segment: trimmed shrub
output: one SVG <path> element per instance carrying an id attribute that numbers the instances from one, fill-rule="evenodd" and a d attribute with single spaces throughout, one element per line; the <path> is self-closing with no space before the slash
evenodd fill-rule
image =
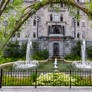
<path id="1" fill-rule="evenodd" d="M 76 45 L 76 46 L 73 47 L 71 51 L 71 54 L 65 56 L 64 59 L 69 60 L 80 60 L 81 58 L 81 42 L 79 40 Z"/>
<path id="2" fill-rule="evenodd" d="M 87 48 L 87 54 L 88 58 L 92 59 L 92 46 L 88 47 Z"/>
<path id="3" fill-rule="evenodd" d="M 50 86 L 54 85 L 52 86 L 56 85 L 54 86 L 65 85 L 70 85 L 70 75 L 69 74 L 61 73 L 48 73 L 44 74 L 42 73 L 37 79 L 37 85 L 44 85 L 42 86 L 47 85 L 52 85 Z M 71 77 L 71 82 L 73 86 L 73 83 L 77 80 L 75 78 Z"/>
<path id="4" fill-rule="evenodd" d="M 69 60 L 80 60 L 82 58 L 80 56 L 72 54 L 68 54 L 70 55 L 66 55 L 64 58 L 64 59 Z"/>
<path id="5" fill-rule="evenodd" d="M 32 57 L 33 59 L 38 60 L 44 60 L 48 58 L 49 54 L 48 55 L 48 50 L 44 49 L 46 50 L 36 50 L 33 56 Z"/>
<path id="6" fill-rule="evenodd" d="M 26 53 L 26 44 L 23 44 L 20 46 L 18 41 L 14 42 L 9 42 L 4 50 L 4 57 L 7 58 L 21 58 L 25 57 Z"/>

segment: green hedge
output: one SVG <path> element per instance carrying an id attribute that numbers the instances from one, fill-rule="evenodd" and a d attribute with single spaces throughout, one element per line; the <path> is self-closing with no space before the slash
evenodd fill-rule
<path id="1" fill-rule="evenodd" d="M 71 54 L 65 56 L 64 58 L 67 60 L 81 60 L 81 42 L 79 40 L 76 45 L 76 46 L 73 47 L 71 51 Z M 91 60 L 92 60 L 92 46 L 90 46 L 86 48 L 86 57 Z"/>
<path id="2" fill-rule="evenodd" d="M 4 50 L 4 57 L 7 58 L 22 58 L 26 56 L 26 43 L 21 45 L 22 46 L 20 46 L 18 41 L 14 41 L 16 42 L 9 42 Z"/>
<path id="3" fill-rule="evenodd" d="M 32 57 L 33 59 L 38 60 L 43 60 L 48 59 L 49 53 L 48 55 L 48 50 L 44 49 L 46 50 L 36 50 Z"/>

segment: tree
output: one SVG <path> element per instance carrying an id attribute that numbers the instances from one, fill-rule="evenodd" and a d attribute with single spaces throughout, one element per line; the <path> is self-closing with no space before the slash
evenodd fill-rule
<path id="1" fill-rule="evenodd" d="M 92 3 L 92 1 L 89 5 L 89 3 L 87 3 L 87 7 L 83 7 L 76 2 L 74 1 L 76 0 L 42 0 L 42 1 L 34 3 L 33 4 L 26 7 L 23 12 L 24 13 L 17 21 L 14 25 L 13 29 L 11 30 L 10 31 L 9 37 L 7 38 L 5 42 L 1 47 L 1 49 L 3 49 L 11 37 L 18 31 L 19 31 L 19 27 L 20 29 L 21 27 L 24 23 L 24 22 L 28 20 L 28 18 L 32 16 L 34 14 L 41 8 L 49 4 L 54 4 L 61 3 L 61 2 L 65 5 L 69 7 L 75 7 L 81 10 L 87 14 L 87 15 L 91 17 L 89 18 L 92 18 L 92 5 L 91 7 Z"/>
<path id="2" fill-rule="evenodd" d="M 6 40 L 11 32 L 11 29 L 12 31 L 16 22 L 20 17 L 21 16 L 22 16 L 23 2 L 23 0 L 0 0 L 0 47 L 1 47 L 1 46 Z M 0 48 L 0 58 L 3 56 L 2 49 Z M 20 9 L 20 13 L 19 11 Z"/>
<path id="3" fill-rule="evenodd" d="M 2 43 L 3 45 L 4 42 L 7 38 L 11 32 L 11 29 L 12 31 L 16 22 L 19 18 L 21 15 L 22 17 L 22 13 L 23 5 L 22 7 L 23 3 L 23 0 L 0 0 L 0 47 Z"/>

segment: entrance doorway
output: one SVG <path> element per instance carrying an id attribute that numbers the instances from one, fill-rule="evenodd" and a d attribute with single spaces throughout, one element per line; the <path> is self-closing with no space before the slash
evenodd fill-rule
<path id="1" fill-rule="evenodd" d="M 53 56 L 59 56 L 59 43 L 54 43 L 53 46 Z"/>

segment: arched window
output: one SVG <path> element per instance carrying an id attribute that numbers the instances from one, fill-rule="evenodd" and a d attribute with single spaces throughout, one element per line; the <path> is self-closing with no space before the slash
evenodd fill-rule
<path id="1" fill-rule="evenodd" d="M 59 56 L 59 43 L 54 43 L 53 46 L 53 56 Z"/>
<path id="2" fill-rule="evenodd" d="M 60 31 L 58 27 L 55 27 L 53 31 L 54 34 L 60 34 Z"/>

